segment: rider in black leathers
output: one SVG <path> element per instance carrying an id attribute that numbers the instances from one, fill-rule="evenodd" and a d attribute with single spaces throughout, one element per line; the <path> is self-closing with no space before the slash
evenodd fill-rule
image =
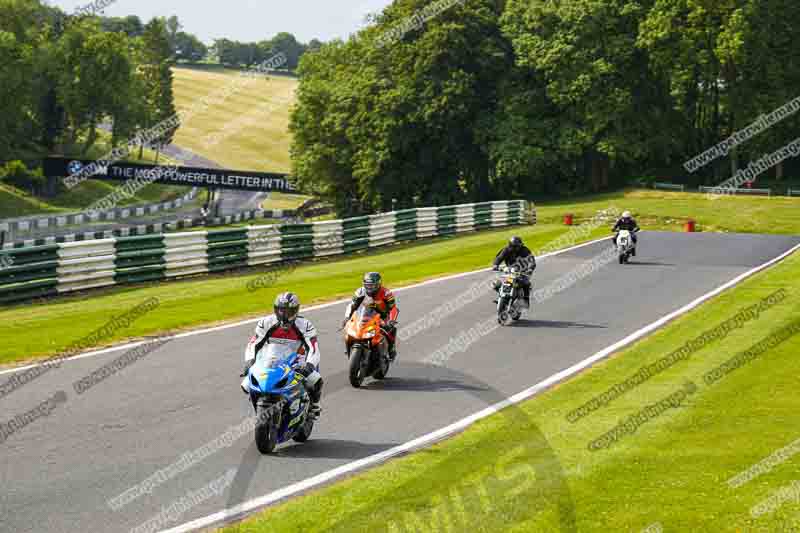
<path id="1" fill-rule="evenodd" d="M 508 266 L 518 266 L 520 270 L 524 275 L 521 280 L 524 293 L 524 299 L 526 306 L 530 306 L 530 296 L 531 284 L 529 279 L 536 267 L 536 263 L 535 258 L 531 251 L 524 245 L 521 238 L 517 236 L 512 236 L 509 241 L 509 244 L 501 250 L 496 256 L 493 262 L 493 270 L 498 271 L 500 264 L 504 263 Z M 493 286 L 496 292 L 499 288 L 501 283 L 498 279 Z"/>

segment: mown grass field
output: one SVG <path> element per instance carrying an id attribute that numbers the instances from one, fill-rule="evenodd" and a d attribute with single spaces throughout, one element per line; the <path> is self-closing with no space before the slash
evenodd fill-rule
<path id="1" fill-rule="evenodd" d="M 800 508 L 797 489 L 786 498 L 780 491 L 799 479 L 800 452 L 739 487 L 728 481 L 787 445 L 800 441 L 800 395 L 797 394 L 799 333 L 709 385 L 703 376 L 735 355 L 800 318 L 800 253 L 716 298 L 639 343 L 570 380 L 522 404 L 480 422 L 455 438 L 272 508 L 226 531 L 232 533 L 466 531 L 554 532 L 559 531 L 602 532 L 678 531 L 683 532 L 784 532 L 800 530 Z M 786 298 L 724 338 L 712 342 L 606 405 L 573 423 L 565 415 L 636 372 L 781 288 L 786 289 Z M 638 412 L 686 387 L 688 381 L 697 388 L 676 406 L 650 419 L 606 449 L 590 450 L 588 444 Z M 760 506 L 775 496 L 775 510 L 763 512 Z M 574 516 L 574 530 L 564 526 L 563 517 Z"/>
<path id="2" fill-rule="evenodd" d="M 289 115 L 297 82 L 294 78 L 275 76 L 259 78 L 243 78 L 241 71 L 222 69 L 175 68 L 173 83 L 176 107 L 181 110 L 189 109 L 194 102 L 199 102 L 205 97 L 217 98 L 232 83 L 241 84 L 227 99 L 195 114 L 180 127 L 173 142 L 228 168 L 240 170 L 290 172 L 289 146 L 290 138 L 288 131 Z"/>

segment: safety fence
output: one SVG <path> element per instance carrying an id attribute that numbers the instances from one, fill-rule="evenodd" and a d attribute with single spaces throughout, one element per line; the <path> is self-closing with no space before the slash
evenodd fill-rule
<path id="1" fill-rule="evenodd" d="M 252 266 L 345 254 L 399 242 L 491 228 L 536 222 L 535 206 L 521 200 L 514 200 L 405 210 L 333 221 L 248 227 L 215 231 L 202 231 L 113 238 L 11 249 L 2 252 L 10 266 L 0 269 L 0 304 L 107 286 L 164 280 L 184 276 L 225 271 Z"/>
<path id="2" fill-rule="evenodd" d="M 682 184 L 676 184 L 661 182 L 653 182 L 653 188 L 656 189 L 669 190 L 684 191 L 686 186 Z"/>
<path id="3" fill-rule="evenodd" d="M 754 195 L 771 197 L 772 193 L 771 189 L 765 188 L 740 188 L 718 187 L 700 186 L 698 190 L 702 193 L 707 193 L 723 195 L 727 194 L 742 195 Z"/>
<path id="4" fill-rule="evenodd" d="M 195 198 L 198 193 L 198 188 L 192 188 L 182 196 L 170 201 L 160 203 L 119 207 L 103 211 L 93 212 L 64 213 L 55 215 L 27 217 L 0 222 L 0 230 L 17 235 L 31 231 L 52 228 L 61 228 L 74 225 L 89 224 L 101 222 L 114 222 L 128 218 L 153 215 L 181 207 Z"/>
<path id="5" fill-rule="evenodd" d="M 11 241 L 0 247 L 4 249 L 20 248 L 81 241 L 159 234 L 166 232 L 205 226 L 221 226 L 235 224 L 251 220 L 292 218 L 300 215 L 300 210 L 275 209 L 271 210 L 253 209 L 228 215 L 213 217 L 196 216 L 164 222 L 124 226 L 112 230 L 92 231 L 84 231 L 70 234 L 33 239 Z M 323 206 L 302 211 L 302 216 L 311 217 L 329 213 L 331 208 Z"/>
<path id="6" fill-rule="evenodd" d="M 784 196 L 781 189 L 776 190 L 771 188 L 739 188 L 707 186 L 702 185 L 695 189 L 689 189 L 686 185 L 661 182 L 654 182 L 646 186 L 659 190 L 668 190 L 686 192 L 696 192 L 708 194 L 727 195 L 740 195 L 763 196 L 771 197 L 776 196 Z M 789 188 L 786 192 L 785 196 L 800 196 L 800 190 Z"/>

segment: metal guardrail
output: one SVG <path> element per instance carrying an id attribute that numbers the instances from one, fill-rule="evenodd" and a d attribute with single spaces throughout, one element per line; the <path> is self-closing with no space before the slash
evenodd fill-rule
<path id="1" fill-rule="evenodd" d="M 653 182 L 653 189 L 663 189 L 672 190 L 685 191 L 685 185 L 679 184 L 674 184 L 662 182 Z"/>
<path id="2" fill-rule="evenodd" d="M 83 212 L 36 215 L 0 222 L 0 229 L 16 235 L 24 234 L 31 230 L 62 227 L 99 222 L 112 222 L 136 216 L 151 215 L 179 208 L 196 197 L 199 189 L 193 188 L 180 197 L 170 201 L 151 204 L 135 205 L 115 208 L 95 213 Z"/>
<path id="3" fill-rule="evenodd" d="M 771 189 L 747 188 L 737 188 L 719 187 L 699 186 L 699 192 L 723 195 L 729 194 L 740 195 L 738 194 L 751 195 L 771 196 Z"/>
<path id="4" fill-rule="evenodd" d="M 535 206 L 521 200 L 514 200 L 405 210 L 340 220 L 309 223 L 259 226 L 222 230 L 120 237 L 5 250 L 13 260 L 7 268 L 0 269 L 0 304 L 15 302 L 106 286 L 164 280 L 177 277 L 230 270 L 245 267 L 350 253 L 393 243 L 491 228 L 536 222 Z"/>
<path id="5" fill-rule="evenodd" d="M 149 224 L 132 225 L 111 230 L 78 232 L 73 234 L 32 239 L 18 240 L 0 245 L 0 249 L 24 248 L 36 246 L 91 240 L 105 239 L 119 237 L 138 236 L 156 234 L 195 227 L 228 225 L 253 220 L 268 218 L 288 218 L 297 216 L 298 210 L 270 210 L 255 209 L 230 215 L 215 217 L 200 217 L 180 219 L 167 222 L 157 222 Z M 302 211 L 304 216 L 317 216 L 331 212 L 331 208 L 323 206 Z"/>

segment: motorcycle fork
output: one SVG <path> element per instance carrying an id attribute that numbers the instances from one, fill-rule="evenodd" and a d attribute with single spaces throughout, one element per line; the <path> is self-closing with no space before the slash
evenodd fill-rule
<path id="1" fill-rule="evenodd" d="M 266 397 L 260 396 L 254 402 L 254 406 L 256 409 L 256 413 L 258 412 L 257 407 L 260 406 L 268 411 L 275 427 L 280 427 L 284 409 L 286 402 L 282 399 L 275 403 L 270 404 Z"/>

